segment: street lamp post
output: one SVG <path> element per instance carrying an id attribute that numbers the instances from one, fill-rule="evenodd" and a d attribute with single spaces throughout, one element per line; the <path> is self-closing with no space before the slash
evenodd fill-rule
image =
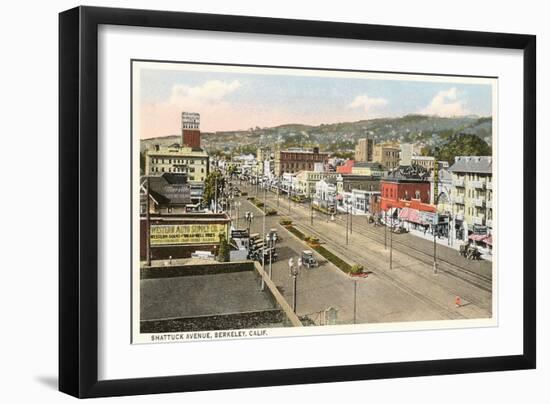
<path id="1" fill-rule="evenodd" d="M 235 201 L 234 204 L 236 216 L 235 225 L 236 229 L 240 228 L 239 227 L 239 207 L 241 206 L 241 202 L 239 201 Z"/>
<path id="2" fill-rule="evenodd" d="M 310 223 L 312 227 L 313 225 L 313 201 L 314 200 L 310 199 Z"/>
<path id="3" fill-rule="evenodd" d="M 296 310 L 297 306 L 297 278 L 300 271 L 302 265 L 302 261 L 299 257 L 295 266 L 293 258 L 289 258 L 289 266 L 290 274 L 293 278 L 293 310 L 295 314 L 297 314 Z"/>
<path id="4" fill-rule="evenodd" d="M 254 216 L 252 212 L 248 211 L 246 211 L 245 214 L 245 221 L 247 222 L 248 230 L 248 234 L 250 238 L 250 231 L 251 223 L 253 219 Z"/>
<path id="5" fill-rule="evenodd" d="M 268 245 L 269 253 L 269 274 L 268 272 L 269 279 L 272 279 L 272 269 L 273 251 L 276 244 L 278 238 L 276 233 L 274 232 L 269 232 L 266 236 L 266 240 Z"/>
<path id="6" fill-rule="evenodd" d="M 264 241 L 266 238 L 266 189 L 264 186 L 264 194 L 263 211 L 263 215 L 262 234 Z M 262 268 L 265 274 L 265 250 L 266 246 L 264 242 L 264 247 L 262 251 Z M 264 278 L 262 277 L 261 291 L 262 290 L 264 290 L 265 286 Z"/>

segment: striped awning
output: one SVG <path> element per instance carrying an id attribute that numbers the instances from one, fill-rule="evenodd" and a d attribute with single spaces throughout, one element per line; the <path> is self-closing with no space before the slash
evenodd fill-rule
<path id="1" fill-rule="evenodd" d="M 421 216 L 418 210 L 410 208 L 404 208 L 400 211 L 399 215 L 399 219 L 419 224 L 425 224 L 423 221 Z"/>
<path id="2" fill-rule="evenodd" d="M 487 235 L 477 234 L 471 234 L 469 237 L 470 240 L 477 241 L 485 241 L 483 240 L 487 238 Z"/>

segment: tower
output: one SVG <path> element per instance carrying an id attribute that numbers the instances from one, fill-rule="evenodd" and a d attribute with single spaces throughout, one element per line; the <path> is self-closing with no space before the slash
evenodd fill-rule
<path id="1" fill-rule="evenodd" d="M 200 114 L 193 112 L 182 112 L 182 145 L 193 148 L 200 148 Z"/>

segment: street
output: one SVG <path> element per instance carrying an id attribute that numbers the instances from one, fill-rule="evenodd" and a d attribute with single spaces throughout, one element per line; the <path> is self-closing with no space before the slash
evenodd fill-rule
<path id="1" fill-rule="evenodd" d="M 490 318 L 492 311 L 492 264 L 486 261 L 468 262 L 453 249 L 437 245 L 437 274 L 433 268 L 433 243 L 407 234 L 391 234 L 387 232 L 386 249 L 384 245 L 384 228 L 368 224 L 365 217 L 354 216 L 348 226 L 348 245 L 346 245 L 346 217 L 342 214 L 337 215 L 334 220 L 322 213 L 311 210 L 309 204 L 289 203 L 285 194 L 281 194 L 277 204 L 277 194 L 267 191 L 265 195 L 267 206 L 278 210 L 278 215 L 266 217 L 266 231 L 275 227 L 282 239 L 277 245 L 279 256 L 273 267 L 273 280 L 290 304 L 292 300 L 292 279 L 289 275 L 288 260 L 292 257 L 296 260 L 308 246 L 278 223 L 282 216 L 291 218 L 295 227 L 305 234 L 318 237 L 326 248 L 351 264 L 362 264 L 369 275 L 366 279 L 354 280 L 318 254 L 314 253 L 321 266 L 311 269 L 302 268 L 297 284 L 297 313 L 318 323 L 320 317 L 319 313 L 330 307 L 338 309 L 338 323 L 349 324 L 354 322 L 354 282 L 357 282 L 356 323 L 460 319 L 467 318 Z M 249 211 L 255 213 L 250 232 L 263 234 L 263 212 L 244 197 L 240 197 L 241 203 L 239 223 L 244 226 L 244 212 Z M 240 188 L 264 202 L 264 191 L 254 186 L 247 186 L 243 184 Z M 460 307 L 456 307 L 455 300 L 458 295 L 462 301 Z M 391 247 L 392 265 L 390 270 L 390 248 Z"/>

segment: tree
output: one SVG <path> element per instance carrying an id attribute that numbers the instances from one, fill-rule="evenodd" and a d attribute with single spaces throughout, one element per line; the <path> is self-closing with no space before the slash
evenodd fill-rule
<path id="1" fill-rule="evenodd" d="M 457 133 L 451 136 L 450 136 L 447 142 L 441 146 L 437 146 L 431 149 L 431 155 L 435 156 L 438 160 L 448 161 L 450 164 L 454 163 L 455 156 L 492 156 L 492 148 L 482 139 L 476 135 L 472 134 L 467 134 Z"/>
<path id="2" fill-rule="evenodd" d="M 230 246 L 224 234 L 222 233 L 221 232 L 219 236 L 220 240 L 218 254 L 217 258 L 219 262 L 229 262 L 230 260 Z"/>
<path id="3" fill-rule="evenodd" d="M 208 207 L 216 197 L 216 183 L 217 185 L 217 194 L 218 202 L 222 195 L 222 192 L 225 186 L 225 181 L 224 177 L 221 172 L 216 170 L 209 173 L 205 180 L 204 190 L 203 197 L 203 204 Z"/>
<path id="4" fill-rule="evenodd" d="M 230 165 L 227 170 L 228 175 L 232 178 L 235 174 L 237 170 L 235 165 Z"/>

